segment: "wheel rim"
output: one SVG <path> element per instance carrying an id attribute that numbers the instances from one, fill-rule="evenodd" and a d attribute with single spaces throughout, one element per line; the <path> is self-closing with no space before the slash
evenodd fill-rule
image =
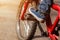
<path id="1" fill-rule="evenodd" d="M 28 22 L 28 21 L 25 20 L 25 21 L 20 20 L 20 22 L 17 22 L 17 33 L 20 39 L 21 38 L 24 39 L 22 38 L 26 39 L 27 39 L 27 38 L 29 35 L 31 28 Z M 22 33 L 21 34 L 21 32 L 22 32 Z"/>

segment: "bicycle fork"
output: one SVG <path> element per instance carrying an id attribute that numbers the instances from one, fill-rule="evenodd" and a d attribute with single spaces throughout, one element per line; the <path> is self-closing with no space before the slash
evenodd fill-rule
<path id="1" fill-rule="evenodd" d="M 25 1 L 23 5 L 23 10 L 21 12 L 20 19 L 23 20 L 24 20 L 24 16 L 28 7 L 29 3 L 28 1 Z"/>

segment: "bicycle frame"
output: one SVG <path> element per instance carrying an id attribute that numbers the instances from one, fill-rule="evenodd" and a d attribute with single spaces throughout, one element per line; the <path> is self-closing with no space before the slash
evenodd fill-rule
<path id="1" fill-rule="evenodd" d="M 57 38 L 59 37 L 54 34 L 51 33 L 54 31 L 54 30 L 60 18 L 60 6 L 56 5 L 58 4 L 53 4 L 52 7 L 54 10 L 58 11 L 58 14 L 53 24 L 52 23 L 50 16 L 50 14 L 48 15 L 46 15 L 46 19 L 47 31 L 49 36 L 51 40 L 57 40 L 55 38 L 59 39 Z M 29 4 L 30 3 L 26 1 L 24 4 L 24 8 L 22 12 L 21 13 L 20 20 L 23 20 L 24 18 L 25 13 L 27 8 Z"/>
<path id="2" fill-rule="evenodd" d="M 24 20 L 24 16 L 29 4 L 29 2 L 27 0 L 24 4 L 23 9 L 21 13 L 20 19 Z"/>
<path id="3" fill-rule="evenodd" d="M 55 38 L 59 39 L 57 38 L 59 37 L 51 33 L 54 31 L 54 30 L 56 26 L 59 21 L 60 17 L 60 6 L 56 5 L 58 4 L 53 4 L 52 7 L 54 10 L 58 11 L 58 14 L 53 24 L 52 25 L 51 19 L 49 14 L 46 20 L 47 29 L 49 34 L 49 36 L 51 39 L 52 40 L 57 40 Z"/>

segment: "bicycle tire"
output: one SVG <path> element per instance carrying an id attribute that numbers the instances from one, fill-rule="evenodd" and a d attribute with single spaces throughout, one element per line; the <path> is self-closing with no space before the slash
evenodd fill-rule
<path id="1" fill-rule="evenodd" d="M 22 21 L 20 20 L 21 23 L 24 23 L 26 24 L 22 25 L 19 25 L 20 23 L 18 21 L 17 24 L 17 33 L 20 40 L 31 40 L 33 37 L 36 30 L 36 23 L 32 21 Z M 23 30 L 24 29 L 23 26 L 25 27 L 25 30 Z M 21 28 L 21 26 L 22 26 L 22 30 Z M 29 22 L 27 23 L 24 22 Z M 23 33 L 21 32 L 23 31 Z M 24 36 L 24 34 L 25 34 L 25 35 Z"/>
<path id="2" fill-rule="evenodd" d="M 20 2 L 20 6 L 19 6 L 18 15 L 17 15 L 17 35 L 18 35 L 19 40 L 31 40 L 33 37 L 36 30 L 36 26 L 37 26 L 37 24 L 36 21 L 28 21 L 28 20 L 25 20 L 23 21 L 23 20 L 20 20 L 20 14 L 24 3 L 25 1 L 24 0 L 21 0 L 21 2 Z M 22 28 L 22 27 L 25 27 L 25 28 Z M 23 29 L 25 29 L 24 31 Z M 23 34 L 22 31 L 23 31 Z M 24 35 L 25 34 L 25 36 Z M 25 28 L 26 28 L 26 29 Z M 27 31 L 27 32 L 26 31 Z"/>

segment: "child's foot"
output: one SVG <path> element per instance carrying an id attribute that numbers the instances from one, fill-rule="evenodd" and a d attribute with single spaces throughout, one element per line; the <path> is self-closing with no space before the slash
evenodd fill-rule
<path id="1" fill-rule="evenodd" d="M 38 11 L 37 11 L 33 8 L 29 8 L 29 10 L 30 14 L 34 16 L 38 21 L 43 22 L 45 17 L 44 14 Z"/>

